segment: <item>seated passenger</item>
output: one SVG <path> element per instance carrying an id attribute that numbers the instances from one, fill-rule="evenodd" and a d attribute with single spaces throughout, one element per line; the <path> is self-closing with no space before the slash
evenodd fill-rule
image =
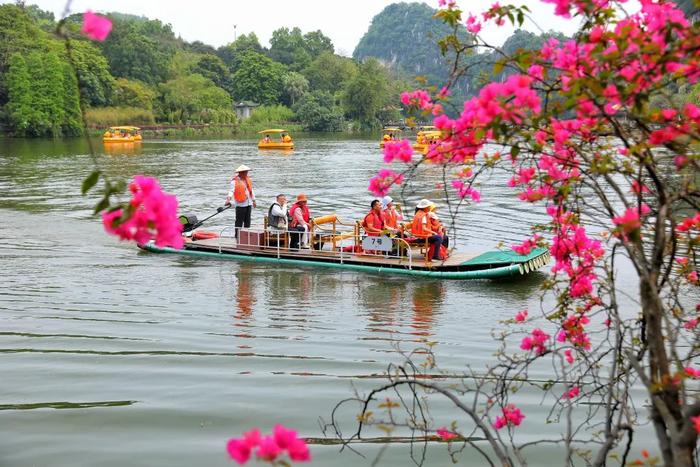
<path id="1" fill-rule="evenodd" d="M 302 247 L 308 247 L 308 233 L 311 227 L 309 210 L 307 206 L 307 197 L 303 194 L 299 194 L 295 202 L 290 209 L 289 213 L 290 217 L 289 225 L 290 237 L 290 249 L 299 249 L 300 243 Z"/>
<path id="2" fill-rule="evenodd" d="M 437 208 L 437 205 L 433 203 L 428 211 L 428 215 L 431 227 L 431 229 L 439 234 L 444 238 L 442 244 L 445 248 L 449 248 L 449 238 L 447 234 L 447 230 L 442 224 L 436 212 Z"/>
<path id="3" fill-rule="evenodd" d="M 401 222 L 404 218 L 400 210 L 396 208 L 391 197 L 387 195 L 383 198 L 381 203 L 382 205 L 383 219 L 385 224 L 385 228 L 389 229 L 394 234 L 401 236 L 402 228 Z"/>
<path id="4" fill-rule="evenodd" d="M 431 223 L 428 215 L 428 211 L 432 204 L 429 200 L 423 199 L 416 205 L 416 213 L 412 222 L 411 228 L 411 232 L 415 237 L 428 239 L 429 244 L 434 244 L 433 261 L 440 261 L 440 248 L 443 242 L 443 237 L 431 229 Z"/>
<path id="5" fill-rule="evenodd" d="M 268 211 L 268 224 L 271 231 L 278 232 L 286 231 L 288 227 L 288 210 L 286 198 L 284 194 L 277 195 L 276 200 L 270 207 Z"/>
<path id="6" fill-rule="evenodd" d="M 288 143 L 292 142 L 292 137 L 287 134 L 283 134 L 282 139 L 282 140 L 284 143 Z"/>
<path id="7" fill-rule="evenodd" d="M 266 143 L 270 143 L 271 141 L 271 139 L 269 135 L 265 135 L 264 139 L 263 137 L 263 142 Z"/>
<path id="8" fill-rule="evenodd" d="M 391 138 L 388 133 L 387 135 L 386 132 L 383 136 L 383 141 L 386 142 L 391 140 Z"/>
<path id="9" fill-rule="evenodd" d="M 362 221 L 362 225 L 365 231 L 368 236 L 379 236 L 384 228 L 384 221 L 380 202 L 378 199 L 374 199 L 371 203 L 371 209 Z"/>

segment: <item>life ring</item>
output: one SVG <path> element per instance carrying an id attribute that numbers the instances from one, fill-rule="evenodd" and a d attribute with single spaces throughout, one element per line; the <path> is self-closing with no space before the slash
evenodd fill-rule
<path id="1" fill-rule="evenodd" d="M 195 240 L 202 240 L 207 239 L 218 238 L 219 234 L 214 232 L 208 231 L 195 231 L 192 235 L 192 239 Z"/>

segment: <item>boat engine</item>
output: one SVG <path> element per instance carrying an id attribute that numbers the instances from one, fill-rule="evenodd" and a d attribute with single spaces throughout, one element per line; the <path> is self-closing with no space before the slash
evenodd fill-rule
<path id="1" fill-rule="evenodd" d="M 188 232 L 192 230 L 197 227 L 199 223 L 196 214 L 184 214 L 179 216 L 179 220 L 183 226 L 183 233 Z"/>

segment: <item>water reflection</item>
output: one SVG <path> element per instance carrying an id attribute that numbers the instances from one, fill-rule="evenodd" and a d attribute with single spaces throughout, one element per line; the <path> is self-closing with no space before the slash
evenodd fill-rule
<path id="1" fill-rule="evenodd" d="M 234 316 L 237 322 L 242 322 L 242 325 L 248 324 L 251 320 L 253 315 L 253 307 L 256 301 L 255 295 L 252 286 L 253 282 L 251 277 L 253 268 L 252 263 L 242 262 L 239 269 L 235 275 L 236 280 L 234 286 L 236 289 L 236 313 Z"/>
<path id="2" fill-rule="evenodd" d="M 141 153 L 142 146 L 141 142 L 122 142 L 120 143 L 111 143 L 103 145 L 103 153 L 110 155 L 140 155 Z"/>
<path id="3" fill-rule="evenodd" d="M 423 283 L 414 287 L 412 294 L 413 316 L 413 320 L 411 326 L 414 330 L 411 334 L 427 338 L 432 335 L 431 329 L 434 323 L 434 318 L 445 300 L 445 287 L 443 282 L 438 281 Z"/>

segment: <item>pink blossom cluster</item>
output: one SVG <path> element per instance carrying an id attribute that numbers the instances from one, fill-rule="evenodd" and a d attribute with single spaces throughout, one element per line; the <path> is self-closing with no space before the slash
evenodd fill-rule
<path id="1" fill-rule="evenodd" d="M 696 379 L 700 378 L 700 370 L 690 366 L 684 368 L 684 372 L 685 376 L 691 378 Z"/>
<path id="2" fill-rule="evenodd" d="M 573 386 L 563 393 L 562 397 L 566 399 L 573 399 L 577 397 L 580 393 L 580 388 L 577 386 Z"/>
<path id="3" fill-rule="evenodd" d="M 460 179 L 456 179 L 452 181 L 452 185 L 457 191 L 458 196 L 463 199 L 468 196 L 475 202 L 480 202 L 481 198 L 481 195 L 479 191 L 473 188 Z"/>
<path id="4" fill-rule="evenodd" d="M 181 234 L 183 225 L 179 222 L 177 211 L 178 203 L 176 197 L 162 192 L 157 179 L 140 175 L 134 177 L 133 181 L 129 186 L 132 196 L 129 207 L 134 210 L 128 219 L 118 222 L 125 211 L 121 209 L 103 213 L 102 219 L 105 230 L 110 234 L 115 235 L 124 240 L 134 241 L 139 244 L 144 244 L 153 239 L 157 246 L 170 246 L 176 248 L 182 248 L 184 242 Z"/>
<path id="5" fill-rule="evenodd" d="M 541 355 L 545 353 L 547 349 L 546 344 L 550 337 L 551 336 L 538 328 L 537 328 L 532 331 L 530 336 L 524 337 L 521 342 L 520 348 L 524 350 L 535 350 L 537 355 Z"/>
<path id="6" fill-rule="evenodd" d="M 692 230 L 700 231 L 700 212 L 697 212 L 694 216 L 688 217 L 683 220 L 678 224 L 677 229 L 680 232 L 688 232 Z"/>
<path id="7" fill-rule="evenodd" d="M 87 10 L 83 15 L 82 33 L 91 39 L 99 41 L 105 41 L 112 29 L 112 24 L 111 20 L 103 16 L 95 14 L 91 11 Z"/>
<path id="8" fill-rule="evenodd" d="M 565 357 L 565 358 L 568 364 L 573 364 L 574 360 L 573 354 L 571 349 L 567 349 L 564 351 Z"/>
<path id="9" fill-rule="evenodd" d="M 441 427 L 436 430 L 437 434 L 442 440 L 447 441 L 451 440 L 457 437 L 458 436 L 455 432 L 450 431 L 445 427 Z"/>
<path id="10" fill-rule="evenodd" d="M 699 321 L 698 318 L 692 318 L 684 323 L 683 325 L 684 329 L 689 330 L 694 330 L 697 326 Z"/>
<path id="11" fill-rule="evenodd" d="M 519 408 L 512 404 L 509 404 L 504 407 L 502 413 L 504 414 L 501 416 L 497 416 L 494 425 L 495 429 L 500 429 L 506 426 L 519 426 L 525 417 L 522 413 Z"/>
<path id="12" fill-rule="evenodd" d="M 514 318 L 516 322 L 523 322 L 527 319 L 528 315 L 528 311 L 526 310 L 522 310 L 516 314 L 515 318 Z"/>
<path id="13" fill-rule="evenodd" d="M 632 207 L 627 209 L 623 215 L 613 217 L 613 223 L 617 226 L 613 234 L 626 240 L 627 240 L 631 237 L 639 234 L 642 224 L 642 220 L 639 215 L 644 216 L 650 214 L 650 208 L 644 202 L 638 207 Z"/>
<path id="14" fill-rule="evenodd" d="M 512 250 L 520 255 L 529 255 L 533 248 L 537 247 L 537 245 L 543 238 L 539 235 L 535 234 L 532 238 L 525 240 L 522 244 L 511 246 Z"/>
<path id="15" fill-rule="evenodd" d="M 398 141 L 389 141 L 384 144 L 384 162 L 389 163 L 396 159 L 406 163 L 410 163 L 413 155 L 413 149 L 410 141 L 406 140 L 402 140 Z"/>
<path id="16" fill-rule="evenodd" d="M 402 183 L 404 176 L 389 169 L 381 169 L 376 176 L 371 179 L 368 189 L 369 191 L 378 196 L 385 196 L 389 191 L 393 185 L 399 185 Z"/>
<path id="17" fill-rule="evenodd" d="M 297 462 L 307 462 L 311 460 L 311 456 L 308 446 L 304 440 L 297 437 L 297 432 L 279 424 L 274 427 L 272 435 L 266 436 L 262 436 L 259 429 L 254 429 L 248 432 L 244 433 L 242 437 L 230 439 L 227 444 L 227 451 L 231 458 L 239 464 L 242 465 L 248 462 L 255 449 L 256 458 L 268 462 L 274 462 L 286 451 L 291 460 Z"/>
<path id="18" fill-rule="evenodd" d="M 591 346 L 590 339 L 585 329 L 585 325 L 589 324 L 590 320 L 587 315 L 571 315 L 566 318 L 562 324 L 562 328 L 557 335 L 557 341 L 561 343 L 568 342 L 580 349 L 589 350 Z"/>

